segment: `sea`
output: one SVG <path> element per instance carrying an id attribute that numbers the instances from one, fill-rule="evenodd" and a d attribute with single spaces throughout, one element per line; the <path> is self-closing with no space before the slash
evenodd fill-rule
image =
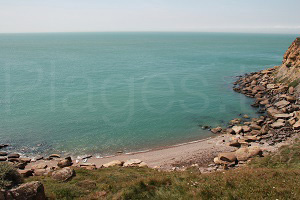
<path id="1" fill-rule="evenodd" d="M 233 91 L 233 83 L 240 75 L 280 65 L 284 53 L 297 35 L 273 34 L 216 33 L 121 32 L 123 33 L 34 33 L 0 34 L 0 143 L 10 144 L 10 151 L 28 154 L 38 154 L 61 153 L 81 155 L 86 154 L 96 154 L 100 156 L 112 155 L 117 152 L 130 152 L 143 151 L 203 139 L 214 135 L 208 130 L 203 130 L 201 126 L 226 127 L 231 119 L 240 117 L 245 114 L 253 117 L 257 117 L 257 110 L 250 106 L 253 100 Z"/>

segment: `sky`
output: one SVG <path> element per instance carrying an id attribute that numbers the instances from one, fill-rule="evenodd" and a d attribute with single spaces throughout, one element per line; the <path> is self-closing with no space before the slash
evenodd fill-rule
<path id="1" fill-rule="evenodd" d="M 300 33 L 300 0 L 209 0 L 112 0 L 0 0 L 0 33 L 41 32 L 107 32 L 130 31 L 163 31 L 186 32 L 233 32 L 266 33 L 291 33 L 296 34 Z"/>

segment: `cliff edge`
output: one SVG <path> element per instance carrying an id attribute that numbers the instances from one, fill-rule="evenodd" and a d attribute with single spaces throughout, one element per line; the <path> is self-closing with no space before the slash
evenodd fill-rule
<path id="1" fill-rule="evenodd" d="M 282 65 L 277 67 L 275 73 L 275 77 L 277 82 L 284 83 L 288 84 L 290 88 L 294 89 L 295 93 L 299 95 L 300 93 L 300 37 L 298 37 L 292 44 L 288 49 L 284 55 L 283 61 Z"/>

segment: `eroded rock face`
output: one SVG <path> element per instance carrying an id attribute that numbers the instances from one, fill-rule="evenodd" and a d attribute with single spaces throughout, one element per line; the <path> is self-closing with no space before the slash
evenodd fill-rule
<path id="1" fill-rule="evenodd" d="M 300 76 L 300 38 L 297 38 L 292 44 L 289 48 L 284 55 L 284 58 L 282 64 L 277 70 L 276 76 L 277 80 L 283 82 L 288 85 L 292 83 L 294 84 L 290 86 L 289 91 L 288 89 L 289 94 L 293 94 L 297 93 L 299 96 L 300 90 L 300 84 L 299 86 Z"/>
<path id="2" fill-rule="evenodd" d="M 31 182 L 23 184 L 18 187 L 5 192 L 5 194 L 3 200 L 46 200 L 44 189 L 44 187 L 42 183 L 37 181 L 33 181 L 35 182 Z"/>

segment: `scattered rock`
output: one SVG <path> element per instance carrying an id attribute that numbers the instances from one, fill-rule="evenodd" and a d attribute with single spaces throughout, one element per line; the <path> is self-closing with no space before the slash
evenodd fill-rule
<path id="1" fill-rule="evenodd" d="M 300 120 L 296 122 L 293 126 L 294 130 L 300 130 Z"/>
<path id="2" fill-rule="evenodd" d="M 26 169 L 22 170 L 18 170 L 19 173 L 24 177 L 34 176 L 33 175 L 34 171 L 29 169 Z"/>
<path id="3" fill-rule="evenodd" d="M 251 118 L 249 116 L 245 114 L 243 117 L 243 118 L 247 119 Z"/>
<path id="4" fill-rule="evenodd" d="M 289 114 L 276 114 L 274 115 L 274 119 L 288 119 L 292 117 L 293 117 L 293 113 Z"/>
<path id="5" fill-rule="evenodd" d="M 0 144 L 0 149 L 5 148 L 9 146 L 8 144 Z"/>
<path id="6" fill-rule="evenodd" d="M 104 164 L 103 163 L 103 167 L 107 168 L 110 167 L 118 166 L 122 166 L 124 162 L 117 160 L 115 160 L 108 163 Z"/>
<path id="7" fill-rule="evenodd" d="M 290 103 L 290 102 L 285 100 L 281 100 L 283 101 L 280 101 L 274 104 L 275 106 L 279 108 L 283 108 L 291 104 Z"/>
<path id="8" fill-rule="evenodd" d="M 147 163 L 143 162 L 142 161 L 139 165 L 138 163 L 138 167 L 148 167 Z"/>
<path id="9" fill-rule="evenodd" d="M 248 126 L 242 126 L 242 131 L 245 133 L 252 131 L 250 130 L 252 129 Z"/>
<path id="10" fill-rule="evenodd" d="M 93 163 L 82 163 L 81 162 L 80 167 L 88 170 L 93 170 L 97 169 L 96 165 Z"/>
<path id="11" fill-rule="evenodd" d="M 285 99 L 290 102 L 292 103 L 296 102 L 297 98 L 296 100 L 296 97 L 292 96 L 286 96 Z"/>
<path id="12" fill-rule="evenodd" d="M 68 157 L 63 160 L 60 160 L 57 165 L 58 167 L 62 168 L 71 166 L 73 164 L 72 161 L 71 157 Z"/>
<path id="13" fill-rule="evenodd" d="M 231 163 L 231 162 L 235 162 L 237 158 L 236 157 L 235 153 L 233 152 L 228 152 L 226 153 L 219 153 L 218 156 L 219 160 Z"/>
<path id="14" fill-rule="evenodd" d="M 6 157 L 2 156 L 0 156 L 0 161 L 6 161 L 8 159 Z"/>
<path id="15" fill-rule="evenodd" d="M 19 158 L 19 161 L 23 163 L 30 163 L 31 161 L 31 159 L 29 158 Z"/>
<path id="16" fill-rule="evenodd" d="M 5 152 L 0 152 L 0 156 L 7 156 L 7 153 Z"/>
<path id="17" fill-rule="evenodd" d="M 21 156 L 18 154 L 10 154 L 9 153 L 8 158 L 19 158 Z"/>
<path id="18" fill-rule="evenodd" d="M 285 127 L 285 125 L 284 121 L 279 120 L 277 121 L 272 124 L 271 125 L 272 128 L 277 129 L 282 128 L 284 125 Z"/>
<path id="19" fill-rule="evenodd" d="M 211 129 L 211 132 L 215 134 L 219 133 L 223 130 L 222 129 L 221 127 L 218 127 Z"/>
<path id="20" fill-rule="evenodd" d="M 90 155 L 89 155 L 82 157 L 82 160 L 92 158 L 94 156 Z"/>
<path id="21" fill-rule="evenodd" d="M 46 169 L 48 167 L 47 164 L 43 163 L 38 163 L 40 164 L 33 165 L 32 164 L 31 169 L 35 171 L 37 169 Z"/>
<path id="22" fill-rule="evenodd" d="M 123 165 L 125 167 L 132 167 L 137 166 L 142 163 L 142 161 L 138 159 L 129 159 L 131 160 L 127 160 Z"/>
<path id="23" fill-rule="evenodd" d="M 48 157 L 51 158 L 60 158 L 60 155 L 58 154 L 52 154 Z"/>
<path id="24" fill-rule="evenodd" d="M 232 128 L 227 128 L 226 131 L 227 134 L 234 134 L 235 133 Z"/>
<path id="25" fill-rule="evenodd" d="M 49 176 L 52 170 L 49 168 L 45 168 L 47 169 L 35 169 L 34 172 L 34 176 Z"/>
<path id="26" fill-rule="evenodd" d="M 240 134 L 242 132 L 243 128 L 242 126 L 236 126 L 232 127 L 233 130 L 236 134 Z"/>
<path id="27" fill-rule="evenodd" d="M 289 91 L 288 89 L 289 94 L 292 94 L 290 95 L 294 94 L 294 87 L 289 87 Z"/>
<path id="28" fill-rule="evenodd" d="M 229 146 L 235 147 L 239 147 L 242 145 L 240 144 L 238 139 L 233 139 L 235 140 L 230 141 Z"/>
<path id="29" fill-rule="evenodd" d="M 250 125 L 251 129 L 256 130 L 261 130 L 261 127 L 258 125 L 254 123 L 253 123 Z"/>

